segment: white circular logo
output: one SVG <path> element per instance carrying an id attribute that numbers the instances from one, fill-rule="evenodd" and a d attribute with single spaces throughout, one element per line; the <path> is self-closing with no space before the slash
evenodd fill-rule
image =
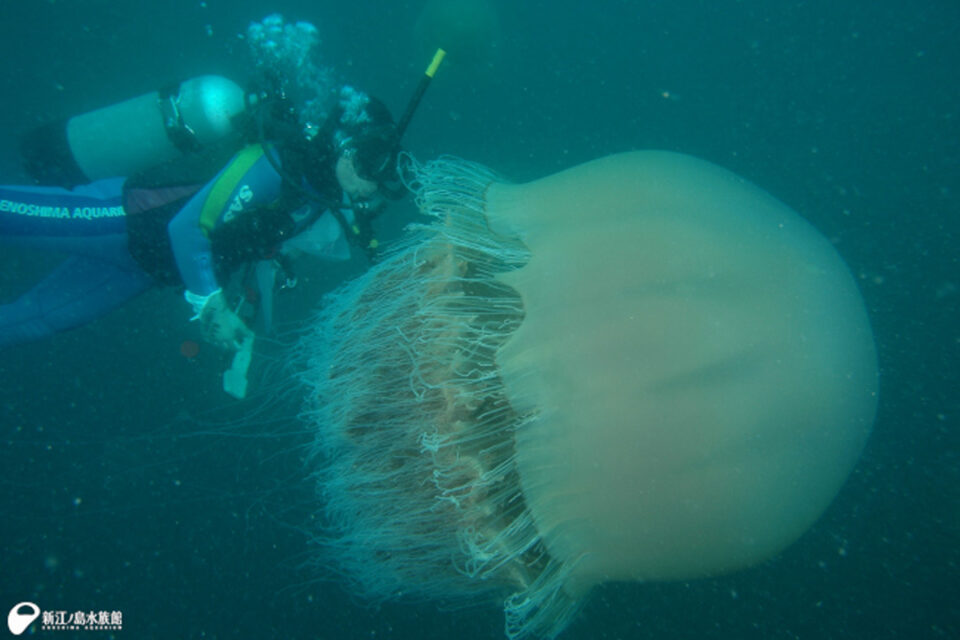
<path id="1" fill-rule="evenodd" d="M 21 635 L 33 621 L 37 619 L 40 615 L 40 609 L 36 604 L 29 602 L 22 602 L 15 605 L 10 611 L 8 615 L 8 627 L 12 634 L 17 635 Z M 29 609 L 30 613 L 22 613 L 20 609 Z"/>

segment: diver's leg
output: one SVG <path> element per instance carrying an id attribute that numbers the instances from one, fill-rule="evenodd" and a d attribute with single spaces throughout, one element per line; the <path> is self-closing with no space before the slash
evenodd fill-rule
<path id="1" fill-rule="evenodd" d="M 70 189 L 45 186 L 0 185 L 0 242 L 73 254 L 41 282 L 14 302 L 0 306 L 0 348 L 42 338 L 86 323 L 102 315 L 150 286 L 153 282 L 134 262 L 127 249 L 126 220 L 121 204 L 124 178 L 111 178 Z"/>
<path id="2" fill-rule="evenodd" d="M 55 187 L 0 185 L 0 242 L 99 258 L 103 256 L 105 246 L 125 246 L 127 229 L 125 212 L 122 207 L 123 178 L 111 178 L 80 186 L 71 190 Z M 114 254 L 121 256 L 128 254 L 125 250 Z"/>
<path id="3" fill-rule="evenodd" d="M 68 259 L 31 290 L 12 303 L 0 306 L 0 349 L 14 345 L 39 339 L 85 324 L 103 315 L 152 286 L 153 280 L 145 273 L 134 267 L 123 268 L 111 263 L 78 256 Z"/>

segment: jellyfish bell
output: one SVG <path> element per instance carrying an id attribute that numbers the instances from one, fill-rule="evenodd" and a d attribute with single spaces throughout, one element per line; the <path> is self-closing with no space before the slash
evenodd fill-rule
<path id="1" fill-rule="evenodd" d="M 856 461 L 874 420 L 877 380 L 876 358 L 867 315 L 853 279 L 830 243 L 798 215 L 756 187 L 708 163 L 675 153 L 645 152 L 611 157 L 526 185 L 494 185 L 486 192 L 486 211 L 492 227 L 518 234 L 531 251 L 527 265 L 499 277 L 521 294 L 525 319 L 498 353 L 497 362 L 510 404 L 522 411 L 541 411 L 541 416 L 517 432 L 517 464 L 525 498 L 550 552 L 577 564 L 570 582 L 585 585 L 612 579 L 686 579 L 729 571 L 769 558 L 800 536 L 827 507 Z"/>
<path id="2" fill-rule="evenodd" d="M 671 152 L 640 152 L 610 156 L 530 183 L 511 185 L 483 167 L 448 158 L 410 167 L 409 183 L 423 212 L 437 221 L 421 228 L 388 258 L 330 298 L 302 352 L 308 355 L 317 469 L 326 527 L 318 536 L 329 562 L 375 600 L 401 592 L 445 600 L 504 596 L 507 634 L 512 638 L 555 637 L 567 625 L 589 588 L 605 581 L 687 579 L 718 574 L 762 561 L 796 540 L 828 506 L 849 473 L 871 428 L 876 404 L 877 369 L 872 334 L 855 282 L 831 245 L 798 215 L 756 187 L 708 163 Z"/>

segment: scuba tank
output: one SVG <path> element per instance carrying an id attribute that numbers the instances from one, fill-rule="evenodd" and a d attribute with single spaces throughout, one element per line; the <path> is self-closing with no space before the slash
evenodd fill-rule
<path id="1" fill-rule="evenodd" d="M 40 184 L 69 187 L 107 177 L 128 176 L 144 169 L 176 159 L 185 154 L 222 139 L 237 130 L 234 120 L 246 107 L 244 90 L 234 82 L 221 76 L 207 75 L 190 79 L 176 85 L 64 120 L 39 127 L 26 135 L 20 146 L 27 172 Z"/>

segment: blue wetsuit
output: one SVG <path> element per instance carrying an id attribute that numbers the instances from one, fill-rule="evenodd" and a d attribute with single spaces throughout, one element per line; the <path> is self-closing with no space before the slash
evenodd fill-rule
<path id="1" fill-rule="evenodd" d="M 110 178 L 69 190 L 57 187 L 0 186 L 0 242 L 67 253 L 69 257 L 41 282 L 12 303 L 0 305 L 0 348 L 41 338 L 93 321 L 157 283 L 133 258 L 128 248 L 127 215 L 122 206 L 124 178 Z M 178 272 L 188 290 L 197 295 L 206 296 L 219 289 L 214 269 L 214 256 L 208 231 L 255 207 L 274 202 L 281 194 L 283 180 L 264 155 L 259 156 L 229 193 L 218 193 L 224 205 L 212 211 L 203 209 L 224 170 L 192 196 L 169 223 L 167 229 Z M 329 211 L 317 220 L 329 259 L 344 259 L 349 254 L 342 230 Z M 305 212 L 300 217 L 312 220 L 315 216 Z"/>

